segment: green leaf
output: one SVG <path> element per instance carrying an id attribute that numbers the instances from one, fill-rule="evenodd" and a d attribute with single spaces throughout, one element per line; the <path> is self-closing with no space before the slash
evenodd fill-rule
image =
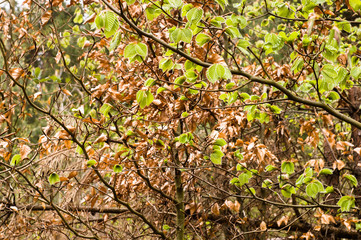
<path id="1" fill-rule="evenodd" d="M 112 39 L 110 43 L 110 45 L 109 50 L 111 51 L 115 49 L 119 46 L 121 39 L 121 33 L 119 32 L 117 32 Z"/>
<path id="2" fill-rule="evenodd" d="M 223 10 L 226 8 L 224 7 L 228 5 L 228 1 L 226 0 L 214 0 L 221 6 L 222 10 Z"/>
<path id="3" fill-rule="evenodd" d="M 265 169 L 267 173 L 268 172 L 278 169 L 276 167 L 272 165 L 268 165 L 268 167 L 267 165 Z"/>
<path id="4" fill-rule="evenodd" d="M 238 177 L 240 185 L 240 186 L 244 186 L 242 185 L 249 183 L 249 181 L 252 177 L 252 175 L 253 177 L 252 172 L 248 171 L 247 172 L 240 174 Z"/>
<path id="5" fill-rule="evenodd" d="M 353 67 L 351 70 L 351 76 L 355 79 L 353 80 L 358 80 L 360 78 L 361 72 L 361 67 L 357 66 L 358 67 Z"/>
<path id="6" fill-rule="evenodd" d="M 265 47 L 274 51 L 280 50 L 284 45 L 284 40 L 279 36 L 273 33 L 270 33 L 265 36 Z"/>
<path id="7" fill-rule="evenodd" d="M 218 150 L 214 150 L 211 155 L 211 160 L 214 164 L 218 164 L 218 165 L 222 163 L 222 158 L 224 155 L 222 151 Z"/>
<path id="8" fill-rule="evenodd" d="M 187 15 L 185 14 L 187 14 L 189 10 L 193 8 L 193 5 L 191 4 L 187 4 L 182 7 L 182 11 L 181 16 L 183 17 Z"/>
<path id="9" fill-rule="evenodd" d="M 239 31 L 237 27 L 230 26 L 226 28 L 226 33 L 232 37 L 233 38 L 241 38 L 242 36 Z"/>
<path id="10" fill-rule="evenodd" d="M 337 205 L 341 207 L 341 210 L 342 212 L 349 211 L 354 207 L 355 207 L 355 198 L 352 196 L 344 196 L 338 201 Z"/>
<path id="11" fill-rule="evenodd" d="M 337 22 L 336 25 L 340 30 L 343 30 L 349 33 L 351 32 L 351 26 L 350 22 L 346 21 L 342 21 L 344 22 Z"/>
<path id="12" fill-rule="evenodd" d="M 137 44 L 136 45 L 135 50 L 138 55 L 143 57 L 144 59 L 147 55 L 147 46 L 143 43 L 139 43 Z"/>
<path id="13" fill-rule="evenodd" d="M 103 114 L 103 115 L 107 117 L 109 112 L 112 108 L 113 107 L 109 104 L 108 103 L 104 103 L 100 109 L 99 112 Z"/>
<path id="14" fill-rule="evenodd" d="M 21 159 L 21 155 L 19 154 L 17 154 L 13 156 L 11 160 L 10 165 L 13 166 L 17 165 Z"/>
<path id="15" fill-rule="evenodd" d="M 176 84 L 183 85 L 183 83 L 188 79 L 184 76 L 183 76 L 176 78 L 174 82 Z M 179 87 L 180 86 L 175 85 L 174 88 L 175 89 Z"/>
<path id="16" fill-rule="evenodd" d="M 88 160 L 86 164 L 88 166 L 86 167 L 91 167 L 97 164 L 97 161 L 93 159 L 89 160 Z"/>
<path id="17" fill-rule="evenodd" d="M 285 161 L 284 161 L 281 166 L 281 170 L 283 173 L 292 174 L 294 171 L 294 166 L 293 162 Z"/>
<path id="18" fill-rule="evenodd" d="M 172 31 L 170 35 L 170 39 L 172 42 L 179 43 L 181 41 L 188 43 L 190 43 L 193 35 L 191 30 L 189 29 L 184 29 L 176 28 L 176 29 Z"/>
<path id="19" fill-rule="evenodd" d="M 146 16 L 149 21 L 151 21 L 157 17 L 162 13 L 162 10 L 157 7 L 156 6 L 152 4 L 153 5 L 148 5 L 148 8 L 147 6 L 145 13 L 146 11 Z"/>
<path id="20" fill-rule="evenodd" d="M 119 21 L 117 15 L 112 11 L 106 11 L 104 19 L 104 33 L 107 38 L 111 36 L 118 30 L 119 26 Z"/>
<path id="21" fill-rule="evenodd" d="M 152 78 L 150 78 L 146 80 L 144 84 L 144 86 L 149 87 L 153 86 L 155 84 L 155 80 Z"/>
<path id="22" fill-rule="evenodd" d="M 349 3 L 353 10 L 356 11 L 360 10 L 361 8 L 361 0 L 349 0 Z"/>
<path id="23" fill-rule="evenodd" d="M 191 25 L 196 24 L 200 21 L 203 15 L 203 10 L 198 8 L 193 8 L 191 9 L 187 12 L 186 17 L 188 21 Z"/>
<path id="24" fill-rule="evenodd" d="M 136 95 L 136 99 L 141 109 L 142 107 L 142 110 L 145 106 L 149 106 L 152 102 L 154 100 L 154 96 L 153 95 L 150 91 L 151 90 L 146 91 L 142 90 L 139 90 Z"/>
<path id="25" fill-rule="evenodd" d="M 299 34 L 299 32 L 293 32 L 288 36 L 287 41 L 288 42 L 294 42 L 298 36 Z"/>
<path id="26" fill-rule="evenodd" d="M 165 72 L 172 69 L 174 65 L 173 61 L 169 58 L 164 58 L 160 60 L 159 67 L 163 70 L 161 71 Z"/>
<path id="27" fill-rule="evenodd" d="M 48 179 L 50 184 L 52 185 L 58 182 L 60 182 L 60 178 L 58 174 L 56 173 L 52 173 L 49 177 Z"/>
<path id="28" fill-rule="evenodd" d="M 79 39 L 78 37 L 77 44 L 78 46 L 82 48 L 83 48 L 84 45 L 86 40 L 87 40 L 86 37 L 80 37 Z"/>
<path id="29" fill-rule="evenodd" d="M 182 6 L 183 4 L 182 0 L 169 0 L 169 2 L 170 6 L 174 8 L 178 8 Z"/>
<path id="30" fill-rule="evenodd" d="M 282 188 L 281 191 L 282 195 L 287 198 L 290 198 L 292 195 L 293 194 L 297 193 L 296 192 L 295 188 L 289 184 L 285 184 Z"/>
<path id="31" fill-rule="evenodd" d="M 237 44 L 237 48 L 238 47 L 245 49 L 249 46 L 250 46 L 250 42 L 249 41 L 244 39 L 240 39 Z"/>
<path id="32" fill-rule="evenodd" d="M 291 69 L 295 74 L 302 70 L 303 66 L 304 66 L 304 62 L 303 58 L 297 58 L 296 62 L 295 60 L 294 62 Z"/>
<path id="33" fill-rule="evenodd" d="M 146 105 L 148 106 L 153 102 L 154 98 L 154 97 L 150 90 L 146 91 Z"/>
<path id="34" fill-rule="evenodd" d="M 127 58 L 132 58 L 137 54 L 135 49 L 136 43 L 132 43 L 128 45 L 127 45 L 124 50 L 124 57 Z"/>
<path id="35" fill-rule="evenodd" d="M 97 29 L 100 29 L 104 27 L 105 25 L 105 14 L 104 12 L 100 12 L 102 13 L 98 14 L 94 21 L 95 21 L 95 22 Z"/>
<path id="36" fill-rule="evenodd" d="M 270 108 L 271 111 L 276 114 L 280 114 L 282 111 L 279 107 L 275 105 L 271 105 Z"/>
<path id="37" fill-rule="evenodd" d="M 229 69 L 226 67 L 220 64 L 214 64 L 210 67 L 209 67 L 206 73 L 207 78 L 210 82 L 214 83 L 218 80 L 223 79 L 231 79 L 232 77 L 232 75 Z"/>
<path id="38" fill-rule="evenodd" d="M 314 181 L 313 181 L 307 185 L 306 190 L 306 194 L 311 197 L 314 198 L 318 195 L 317 194 L 323 191 L 324 191 L 324 187 L 323 187 L 322 183 L 317 180 L 316 180 Z"/>
<path id="39" fill-rule="evenodd" d="M 197 35 L 196 40 L 196 41 L 199 46 L 203 46 L 203 45 L 211 40 L 211 37 L 210 36 L 206 34 L 201 33 Z"/>
<path id="40" fill-rule="evenodd" d="M 297 187 L 298 186 L 299 186 L 303 184 L 304 183 L 305 175 L 306 174 L 301 174 L 298 178 L 295 183 Z"/>
<path id="41" fill-rule="evenodd" d="M 182 118 L 187 118 L 185 117 L 189 116 L 189 113 L 185 112 L 184 111 L 181 115 Z"/>
<path id="42" fill-rule="evenodd" d="M 343 177 L 349 180 L 354 187 L 357 187 L 358 183 L 358 182 L 355 176 L 353 175 L 348 174 L 344 174 Z"/>
<path id="43" fill-rule="evenodd" d="M 82 16 L 81 11 L 78 11 L 75 16 L 73 20 L 74 24 L 75 23 L 81 24 L 83 21 L 83 14 Z"/>
<path id="44" fill-rule="evenodd" d="M 263 181 L 262 186 L 263 188 L 267 188 L 271 189 L 272 188 L 272 184 L 273 184 L 271 180 L 269 179 L 267 179 Z"/>
<path id="45" fill-rule="evenodd" d="M 326 186 L 325 193 L 332 193 L 334 190 L 333 186 L 328 186 L 327 188 Z"/>
<path id="46" fill-rule="evenodd" d="M 222 26 L 221 24 L 225 22 L 225 19 L 223 17 L 217 16 L 219 17 L 214 17 L 216 18 L 212 19 L 210 23 L 216 27 L 217 27 L 221 28 Z"/>
<path id="47" fill-rule="evenodd" d="M 114 173 L 118 173 L 122 172 L 123 168 L 121 165 L 117 164 L 115 165 L 114 165 L 113 169 Z"/>
<path id="48" fill-rule="evenodd" d="M 158 94 L 164 91 L 165 90 L 167 89 L 163 87 L 160 87 L 158 88 L 156 93 Z"/>
<path id="49" fill-rule="evenodd" d="M 249 99 L 250 99 L 250 95 L 247 93 L 241 93 L 240 96 L 241 100 L 244 100 L 242 101 Z"/>
<path id="50" fill-rule="evenodd" d="M 319 172 L 319 175 L 325 174 L 328 175 L 332 175 L 333 173 L 333 171 L 331 169 L 325 168 L 323 169 Z"/>
<path id="51" fill-rule="evenodd" d="M 145 44 L 141 43 L 131 43 L 126 46 L 124 50 L 124 57 L 129 59 L 132 61 L 138 60 L 140 59 L 136 57 L 141 57 L 144 59 L 147 55 L 147 47 Z"/>
<path id="52" fill-rule="evenodd" d="M 337 79 L 337 75 L 338 75 L 336 71 L 335 72 L 335 67 L 333 65 L 329 64 L 325 65 L 324 65 L 321 72 L 325 80 L 328 81 L 333 82 L 336 77 Z"/>
<path id="53" fill-rule="evenodd" d="M 215 145 L 217 145 L 221 147 L 227 144 L 227 143 L 224 139 L 220 138 L 216 140 L 214 144 Z"/>

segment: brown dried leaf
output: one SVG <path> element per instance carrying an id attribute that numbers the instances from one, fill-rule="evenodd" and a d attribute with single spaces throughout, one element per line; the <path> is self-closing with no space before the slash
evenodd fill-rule
<path id="1" fill-rule="evenodd" d="M 218 204 L 216 202 L 211 208 L 211 212 L 215 215 L 217 216 L 220 215 L 220 209 Z"/>
<path id="2" fill-rule="evenodd" d="M 70 140 L 66 140 L 65 139 L 64 144 L 67 149 L 70 149 L 71 147 L 72 141 Z"/>
<path id="3" fill-rule="evenodd" d="M 77 176 L 78 172 L 77 171 L 74 171 L 70 172 L 67 178 L 70 179 L 76 176 Z"/>
<path id="4" fill-rule="evenodd" d="M 54 7 L 59 6 L 64 0 L 51 0 L 53 8 Z"/>
<path id="5" fill-rule="evenodd" d="M 105 142 L 107 140 L 107 136 L 103 133 L 94 141 L 94 144 L 102 142 Z"/>
<path id="6" fill-rule="evenodd" d="M 20 78 L 23 74 L 24 73 L 23 69 L 19 68 L 14 68 L 10 70 L 9 71 L 10 75 L 16 80 Z"/>
<path id="7" fill-rule="evenodd" d="M 43 27 L 50 19 L 52 15 L 52 11 L 50 10 L 49 10 L 43 14 L 41 18 L 41 21 Z"/>
<path id="8" fill-rule="evenodd" d="M 283 216 L 277 221 L 277 225 L 280 227 L 282 224 L 287 225 L 289 218 L 288 216 Z"/>
<path id="9" fill-rule="evenodd" d="M 23 160 L 27 158 L 28 158 L 28 154 L 31 152 L 31 148 L 28 146 L 23 144 L 23 145 L 20 146 L 20 151 L 21 159 Z"/>
<path id="10" fill-rule="evenodd" d="M 60 177 L 60 181 L 63 182 L 63 181 L 67 181 L 70 180 L 66 177 Z"/>
<path id="11" fill-rule="evenodd" d="M 314 227 L 315 232 L 316 231 L 320 231 L 321 229 L 321 225 L 318 225 Z"/>
<path id="12" fill-rule="evenodd" d="M 354 150 L 357 154 L 361 155 L 361 147 L 357 147 L 359 148 L 355 148 Z"/>
<path id="13" fill-rule="evenodd" d="M 267 230 L 267 226 L 265 222 L 263 220 L 260 225 L 260 230 L 262 231 L 266 231 Z"/>
<path id="14" fill-rule="evenodd" d="M 67 95 L 69 96 L 73 96 L 72 95 L 70 91 L 66 89 L 62 89 L 62 92 Z"/>
<path id="15" fill-rule="evenodd" d="M 343 169 L 345 167 L 345 163 L 344 162 L 340 160 L 336 160 L 333 164 L 333 169 L 335 170 L 337 168 L 339 170 Z"/>

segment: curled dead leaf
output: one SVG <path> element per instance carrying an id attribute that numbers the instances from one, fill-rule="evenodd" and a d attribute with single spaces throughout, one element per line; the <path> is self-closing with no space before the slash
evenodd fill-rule
<path id="1" fill-rule="evenodd" d="M 70 91 L 66 89 L 62 89 L 62 92 L 67 95 L 69 96 L 73 96 L 72 95 Z"/>
<path id="2" fill-rule="evenodd" d="M 216 202 L 211 208 L 211 212 L 215 215 L 217 216 L 220 215 L 220 209 L 218 204 Z"/>
<path id="3" fill-rule="evenodd" d="M 20 146 L 20 151 L 21 159 L 23 160 L 27 158 L 28 158 L 29 153 L 31 152 L 31 148 L 28 146 L 23 144 L 23 145 Z"/>
<path id="4" fill-rule="evenodd" d="M 9 71 L 9 72 L 11 76 L 12 77 L 16 80 L 20 78 L 23 74 L 24 73 L 23 69 L 19 68 L 14 68 L 10 70 Z"/>
<path id="5" fill-rule="evenodd" d="M 74 171 L 70 172 L 67 178 L 70 179 L 76 176 L 77 176 L 78 172 L 77 171 Z"/>
<path id="6" fill-rule="evenodd" d="M 280 227 L 282 224 L 287 225 L 289 218 L 288 216 L 282 216 L 277 222 L 278 227 Z"/>
<path id="7" fill-rule="evenodd" d="M 103 133 L 94 141 L 94 144 L 102 142 L 105 142 L 107 140 L 107 136 Z"/>
<path id="8" fill-rule="evenodd" d="M 260 230 L 262 231 L 266 231 L 267 230 L 267 226 L 265 222 L 263 220 L 260 225 Z"/>
<path id="9" fill-rule="evenodd" d="M 52 15 L 52 12 L 53 11 L 49 10 L 43 14 L 41 18 L 41 22 L 43 26 L 49 21 Z"/>
<path id="10" fill-rule="evenodd" d="M 357 147 L 359 148 L 356 148 L 352 151 L 354 151 L 358 154 L 361 155 L 361 147 Z"/>
<path id="11" fill-rule="evenodd" d="M 64 181 L 68 181 L 70 179 L 66 177 L 60 177 L 60 181 L 63 182 Z"/>
<path id="12" fill-rule="evenodd" d="M 333 169 L 335 170 L 337 168 L 339 170 L 343 169 L 345 167 L 345 163 L 344 162 L 340 160 L 336 160 L 333 164 Z"/>

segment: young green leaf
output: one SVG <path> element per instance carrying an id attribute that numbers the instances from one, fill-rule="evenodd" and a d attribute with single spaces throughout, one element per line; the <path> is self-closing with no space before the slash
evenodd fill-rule
<path id="1" fill-rule="evenodd" d="M 248 171 L 247 172 L 240 174 L 238 177 L 240 185 L 241 186 L 245 184 L 249 183 L 249 181 L 252 177 L 252 172 Z"/>
<path id="2" fill-rule="evenodd" d="M 60 182 L 60 178 L 58 174 L 54 172 L 55 173 L 53 173 L 49 176 L 49 180 L 48 178 L 50 184 L 52 185 L 58 182 Z"/>
<path id="3" fill-rule="evenodd" d="M 203 15 L 203 10 L 199 8 L 193 8 L 189 10 L 186 15 L 187 19 L 190 24 L 190 25 L 197 24 L 201 19 Z"/>
<path id="4" fill-rule="evenodd" d="M 211 155 L 211 160 L 214 164 L 218 164 L 218 165 L 222 163 L 222 158 L 224 155 L 224 153 L 222 151 L 218 150 L 214 150 Z"/>
<path id="5" fill-rule="evenodd" d="M 355 176 L 353 175 L 348 174 L 344 174 L 343 177 L 349 180 L 354 187 L 357 187 L 358 183 L 358 182 Z"/>
<path id="6" fill-rule="evenodd" d="M 118 173 L 122 172 L 123 168 L 121 165 L 117 164 L 115 165 L 114 165 L 113 169 L 114 173 Z"/>
<path id="7" fill-rule="evenodd" d="M 307 195 L 313 198 L 315 198 L 317 195 L 319 193 L 323 191 L 324 191 L 324 187 L 323 187 L 322 183 L 317 180 L 315 180 L 313 181 L 307 185 L 306 190 Z"/>
<path id="8" fill-rule="evenodd" d="M 89 160 L 88 160 L 86 165 L 88 166 L 86 167 L 91 167 L 97 164 L 97 161 L 93 159 Z"/>
<path id="9" fill-rule="evenodd" d="M 220 138 L 216 140 L 214 144 L 215 145 L 217 145 L 221 147 L 227 144 L 227 143 L 224 139 Z"/>
<path id="10" fill-rule="evenodd" d="M 214 64 L 210 67 L 209 67 L 206 73 L 206 75 L 209 81 L 213 83 L 214 83 L 218 80 L 223 79 L 231 79 L 232 77 L 232 75 L 229 69 L 226 67 L 220 64 Z"/>
<path id="11" fill-rule="evenodd" d="M 170 36 L 170 40 L 173 42 L 178 43 L 181 41 L 185 42 L 186 43 L 190 43 L 193 35 L 191 30 L 189 29 L 184 29 L 176 28 L 175 30 L 171 32 Z"/>
<path id="12" fill-rule="evenodd" d="M 17 154 L 13 156 L 11 160 L 10 165 L 13 166 L 17 165 L 21 159 L 21 155 L 19 154 Z"/>
<path id="13" fill-rule="evenodd" d="M 319 175 L 325 174 L 328 175 L 332 175 L 333 173 L 333 171 L 331 169 L 325 168 L 323 169 L 319 172 Z"/>
<path id="14" fill-rule="evenodd" d="M 203 45 L 211 40 L 211 37 L 209 35 L 201 33 L 199 33 L 196 38 L 196 41 L 199 46 L 203 46 Z"/>
<path id="15" fill-rule="evenodd" d="M 281 170 L 283 173 L 292 174 L 294 171 L 294 166 L 293 162 L 285 161 L 284 161 L 281 166 Z"/>
<path id="16" fill-rule="evenodd" d="M 337 203 L 337 205 L 341 207 L 341 210 L 342 212 L 349 211 L 354 207 L 355 207 L 355 198 L 352 196 L 343 196 Z"/>

